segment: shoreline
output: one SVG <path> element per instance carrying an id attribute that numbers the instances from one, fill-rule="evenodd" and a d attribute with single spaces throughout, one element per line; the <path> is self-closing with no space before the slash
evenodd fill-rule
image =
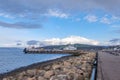
<path id="1" fill-rule="evenodd" d="M 0 79 L 3 80 L 56 80 L 54 79 L 63 80 L 83 80 L 90 79 L 91 74 L 93 65 L 93 60 L 94 62 L 95 56 L 96 55 L 93 51 L 93 53 L 91 52 L 89 52 L 87 53 L 74 56 L 76 55 L 70 55 L 55 59 L 42 62 L 34 63 L 34 64 L 19 68 L 12 71 L 6 73 L 0 74 Z"/>
<path id="2" fill-rule="evenodd" d="M 45 66 L 50 65 L 56 62 L 68 59 L 69 58 L 74 57 L 74 55 L 66 55 L 68 56 L 64 56 L 59 58 L 54 59 L 41 62 L 34 63 L 29 65 L 18 68 L 15 69 L 11 71 L 3 73 L 0 73 L 0 79 L 4 79 L 3 78 L 8 76 L 12 76 L 20 72 L 25 71 L 31 69 L 40 68 L 38 67 L 43 68 Z"/>

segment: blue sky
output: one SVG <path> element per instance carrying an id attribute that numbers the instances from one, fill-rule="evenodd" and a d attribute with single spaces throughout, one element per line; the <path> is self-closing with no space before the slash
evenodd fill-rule
<path id="1" fill-rule="evenodd" d="M 118 0 L 105 0 L 107 1 L 102 0 L 98 1 L 99 0 L 91 0 L 87 1 L 81 0 L 68 0 L 64 1 L 60 0 L 50 0 L 52 1 L 46 0 L 34 0 L 36 1 L 30 0 L 9 0 L 11 1 L 5 0 L 0 0 L 0 46 L 3 47 L 9 47 L 24 46 L 28 45 L 27 42 L 32 41 L 36 42 L 37 45 L 40 40 L 39 45 L 40 43 L 41 42 L 46 44 L 43 45 L 55 45 L 73 43 L 87 44 L 98 45 L 108 45 L 113 44 L 113 41 L 115 41 L 114 44 L 120 44 L 120 12 L 119 7 L 120 1 Z M 78 41 L 75 40 L 78 39 Z"/>

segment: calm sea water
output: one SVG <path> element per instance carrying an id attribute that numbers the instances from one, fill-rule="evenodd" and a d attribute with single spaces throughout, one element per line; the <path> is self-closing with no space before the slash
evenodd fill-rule
<path id="1" fill-rule="evenodd" d="M 35 63 L 49 60 L 57 58 L 68 55 L 66 54 L 25 54 L 23 53 L 23 49 L 17 48 L 0 48 L 0 73 L 3 73 L 8 72 L 17 68 L 29 65 Z"/>

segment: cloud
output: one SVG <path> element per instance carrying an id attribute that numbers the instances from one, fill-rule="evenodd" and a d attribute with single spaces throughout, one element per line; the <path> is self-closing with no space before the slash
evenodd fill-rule
<path id="1" fill-rule="evenodd" d="M 15 45 L 19 46 L 23 44 L 22 43 L 18 43 Z"/>
<path id="2" fill-rule="evenodd" d="M 105 15 L 102 17 L 98 17 L 94 15 L 88 15 L 90 14 L 86 15 L 83 19 L 87 20 L 89 22 L 97 22 L 97 21 L 104 24 L 111 24 L 116 23 L 120 21 L 120 17 L 115 16 L 111 15 Z"/>
<path id="3" fill-rule="evenodd" d="M 49 16 L 50 16 L 62 18 L 68 18 L 69 15 L 60 11 L 61 10 L 55 9 L 49 9 L 47 14 L 44 15 Z"/>
<path id="4" fill-rule="evenodd" d="M 112 42 L 112 43 L 120 41 L 120 39 L 116 38 L 117 39 L 113 39 L 108 42 Z"/>
<path id="5" fill-rule="evenodd" d="M 94 15 L 88 15 L 83 18 L 89 22 L 96 22 L 97 21 L 97 17 Z"/>
<path id="6" fill-rule="evenodd" d="M 112 16 L 111 19 L 112 20 L 116 21 L 120 21 L 120 17 L 114 16 Z"/>
<path id="7" fill-rule="evenodd" d="M 33 40 L 29 40 L 31 41 L 27 41 L 27 45 L 38 45 L 39 43 L 39 41 Z"/>
<path id="8" fill-rule="evenodd" d="M 88 1 L 82 0 L 75 0 L 77 1 L 71 0 L 64 0 L 66 1 L 60 0 L 34 0 L 36 1 L 30 0 L 16 0 L 18 1 L 14 0 L 0 0 L 1 1 L 0 6 L 0 12 L 4 12 L 5 13 L 15 15 L 13 14 L 18 15 L 22 15 L 22 14 L 27 16 L 29 14 L 33 15 L 37 15 L 36 18 L 39 15 L 43 14 L 47 12 L 47 10 L 57 8 L 63 11 L 73 12 L 77 13 L 76 12 L 82 11 L 89 12 L 96 10 L 103 10 L 104 12 L 108 12 L 112 14 L 120 16 L 120 11 L 119 7 L 120 1 L 118 0 L 86 0 Z"/>
<path id="9" fill-rule="evenodd" d="M 113 39 L 109 40 L 110 44 L 115 45 L 120 45 L 120 39 L 118 38 Z"/>
<path id="10" fill-rule="evenodd" d="M 44 16 L 46 14 L 53 17 L 62 18 L 67 18 L 72 14 L 78 14 L 82 12 L 85 13 L 83 12 L 90 14 L 99 10 L 109 14 L 112 15 L 116 16 L 120 16 L 120 11 L 119 7 L 120 3 L 120 0 L 86 0 L 88 1 L 82 0 L 63 0 L 65 1 L 61 0 L 29 0 L 0 0 L 0 16 L 6 17 L 8 18 L 12 17 L 14 18 L 18 18 L 18 17 L 22 19 L 23 20 L 31 20 L 42 19 Z M 29 27 L 34 28 L 33 26 L 37 26 L 37 29 L 40 25 L 33 23 L 35 24 L 27 24 L 23 21 L 24 22 L 23 24 L 13 23 L 13 24 L 5 22 L 3 23 L 2 24 L 3 28 L 5 26 L 6 28 L 6 25 L 15 26 L 19 27 L 20 28 L 25 28 L 26 25 L 26 29 L 29 25 Z M 97 17 L 93 15 L 88 15 L 90 16 L 86 16 L 86 20 L 88 20 L 90 22 L 95 22 L 97 21 Z M 101 21 L 103 23 L 105 23 L 110 24 L 111 22 L 106 18 L 102 18 Z M 15 28 L 17 27 L 12 27 Z M 4 26 L 3 25 L 4 23 Z"/>
<path id="11" fill-rule="evenodd" d="M 42 41 L 33 40 L 27 41 L 27 45 L 41 46 L 55 45 L 61 45 L 74 44 L 86 44 L 95 45 L 99 45 L 99 42 L 91 39 L 83 38 L 85 37 L 75 36 L 68 36 L 70 37 L 60 38 L 56 38 L 46 39 Z"/>
<path id="12" fill-rule="evenodd" d="M 10 23 L 5 22 L 1 21 L 0 22 L 0 26 L 3 27 L 10 28 L 23 29 L 32 29 L 41 28 L 41 25 L 40 24 L 28 23 L 22 22 Z"/>
<path id="13" fill-rule="evenodd" d="M 102 17 L 100 21 L 102 23 L 107 24 L 111 24 L 111 20 L 110 19 L 106 17 Z"/>
<path id="14" fill-rule="evenodd" d="M 49 45 L 60 45 L 73 44 L 77 44 L 75 43 L 81 44 L 85 44 L 98 45 L 100 43 L 97 41 L 93 40 L 82 37 L 78 36 L 69 36 L 71 37 L 61 38 L 63 39 L 58 38 L 46 39 L 44 42 Z"/>
<path id="15" fill-rule="evenodd" d="M 106 24 L 111 24 L 116 23 L 120 21 L 120 17 L 112 15 L 113 16 L 108 15 L 104 15 L 101 19 L 100 17 L 100 22 Z"/>
<path id="16" fill-rule="evenodd" d="M 2 16 L 6 18 L 10 18 L 13 19 L 15 17 L 8 15 L 10 14 L 0 13 L 0 16 Z"/>

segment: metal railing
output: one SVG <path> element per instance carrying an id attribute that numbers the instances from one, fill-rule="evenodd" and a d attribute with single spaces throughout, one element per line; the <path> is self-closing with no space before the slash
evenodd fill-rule
<path id="1" fill-rule="evenodd" d="M 92 72 L 90 80 L 96 80 L 97 74 L 97 65 L 98 53 L 96 53 L 96 57 L 94 61 L 93 66 Z"/>

